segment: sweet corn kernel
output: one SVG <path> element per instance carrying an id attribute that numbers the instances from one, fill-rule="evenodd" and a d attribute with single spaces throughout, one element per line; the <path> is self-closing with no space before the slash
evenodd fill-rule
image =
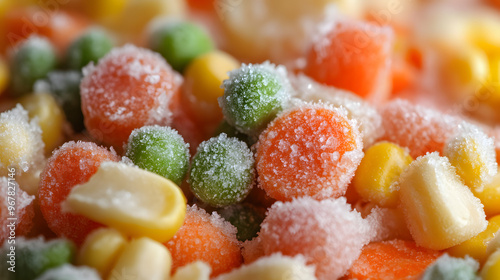
<path id="1" fill-rule="evenodd" d="M 0 58 L 0 95 L 4 92 L 8 84 L 9 78 L 9 72 L 6 61 L 1 57 Z M 2 5 L 0 0 L 0 6 Z M 0 10 L 0 14 L 1 16 L 1 12 Z M 1 10 L 1 6 L 0 8 Z"/>
<path id="2" fill-rule="evenodd" d="M 30 118 L 32 119 L 37 118 L 42 132 L 42 139 L 45 144 L 45 152 L 48 154 L 60 144 L 63 139 L 63 128 L 64 116 L 63 112 L 52 95 L 47 93 L 39 93 L 35 94 L 31 94 L 23 97 L 19 101 L 28 112 Z"/>
<path id="3" fill-rule="evenodd" d="M 174 275 L 171 279 L 172 280 L 210 280 L 211 267 L 204 262 L 200 261 L 196 261 L 186 265 L 178 269 Z"/>
<path id="4" fill-rule="evenodd" d="M 305 261 L 302 257 L 293 257 L 284 256 L 279 253 L 267 257 L 263 257 L 248 265 L 245 265 L 228 273 L 219 276 L 212 280 L 252 280 L 256 279 L 263 280 L 286 279 L 316 280 L 314 267 L 306 266 Z"/>
<path id="5" fill-rule="evenodd" d="M 84 9 L 89 16 L 101 23 L 105 23 L 111 19 L 115 19 L 119 15 L 122 13 L 128 1 L 130 0 L 83 0 L 84 5 Z"/>
<path id="6" fill-rule="evenodd" d="M 499 248 L 500 248 L 500 230 L 499 230 L 493 234 L 493 238 L 486 242 L 487 247 L 486 250 L 486 257 L 488 257 L 492 254 Z"/>
<path id="7" fill-rule="evenodd" d="M 222 118 L 222 114 L 218 104 L 218 98 L 224 94 L 224 90 L 221 87 L 223 80 L 228 79 L 227 72 L 237 68 L 240 66 L 239 62 L 228 54 L 220 51 L 214 51 L 203 55 L 193 60 L 187 67 L 185 71 L 184 93 L 185 101 L 195 116 L 200 120 L 208 122 L 213 120 L 219 122 Z"/>
<path id="8" fill-rule="evenodd" d="M 217 99 L 224 94 L 224 90 L 220 86 L 225 79 L 228 79 L 228 72 L 239 67 L 240 63 L 230 55 L 220 51 L 213 51 L 195 59 L 187 66 L 185 73 L 185 80 L 192 83 L 191 87 L 193 95 L 199 100 L 202 101 L 217 105 Z"/>
<path id="9" fill-rule="evenodd" d="M 482 264 L 486 261 L 487 257 L 487 243 L 493 238 L 495 233 L 500 229 L 500 216 L 495 216 L 488 220 L 488 225 L 485 231 L 482 232 L 476 236 L 460 244 L 450 248 L 446 251 L 452 256 L 461 258 L 468 255 L 476 260 Z"/>
<path id="10" fill-rule="evenodd" d="M 468 24 L 467 35 L 469 42 L 482 49 L 490 53 L 495 53 L 500 47 L 500 17 L 496 14 L 492 13 L 480 12 L 473 16 L 468 20 Z"/>
<path id="11" fill-rule="evenodd" d="M 468 187 L 463 184 L 446 157 L 441 157 L 435 152 L 418 158 L 404 171 L 399 180 L 401 206 L 409 229 L 414 239 L 419 246 L 437 250 L 445 249 L 459 244 L 473 237 L 486 229 L 487 223 L 482 204 L 472 193 Z"/>
<path id="12" fill-rule="evenodd" d="M 363 200 L 371 202 L 383 207 L 396 207 L 398 202 L 398 197 L 397 186 L 394 184 L 398 179 L 401 173 L 413 160 L 408 151 L 395 144 L 387 142 L 381 142 L 374 145 L 367 150 L 357 170 L 352 183 L 356 190 Z"/>
<path id="13" fill-rule="evenodd" d="M 483 205 L 484 205 L 484 209 L 487 216 L 491 216 L 495 215 L 500 214 L 500 171 L 493 178 L 491 182 L 485 185 L 482 191 L 473 191 L 474 195 L 479 198 Z"/>
<path id="14" fill-rule="evenodd" d="M 482 269 L 480 273 L 481 279 L 486 280 L 496 280 L 500 279 L 500 250 L 498 250 L 491 254 Z"/>
<path id="15" fill-rule="evenodd" d="M 29 121 L 28 114 L 21 105 L 17 105 L 14 109 L 4 112 L 0 114 L 0 166 L 0 176 L 6 176 L 1 173 L 7 170 L 6 168 L 10 166 L 22 169 L 25 172 L 42 162 L 44 158 L 43 153 L 43 143 L 41 140 L 41 132 L 40 128 L 36 122 Z"/>
<path id="16" fill-rule="evenodd" d="M 459 128 L 459 133 L 449 140 L 444 149 L 444 155 L 447 156 L 450 162 L 456 169 L 457 173 L 468 187 L 475 192 L 482 190 L 485 185 L 491 181 L 497 172 L 497 166 L 495 148 L 493 140 L 478 129 L 470 125 L 465 124 L 461 124 Z"/>
<path id="17" fill-rule="evenodd" d="M 444 71 L 452 82 L 461 87 L 469 87 L 474 89 L 488 78 L 489 68 L 488 58 L 484 52 L 480 49 L 470 47 L 466 47 L 451 54 L 449 58 L 445 59 Z"/>
<path id="18" fill-rule="evenodd" d="M 146 236 L 161 242 L 168 241 L 177 231 L 183 223 L 186 210 L 186 200 L 180 188 L 168 179 L 145 170 L 122 163 L 106 162 L 101 165 L 96 173 L 92 176 L 88 182 L 74 187 L 67 198 L 65 205 L 69 210 L 114 228 L 127 235 L 134 237 Z"/>
<path id="19" fill-rule="evenodd" d="M 107 228 L 99 229 L 92 232 L 86 239 L 79 252 L 77 259 L 77 264 L 91 267 L 97 270 L 102 277 L 106 278 L 118 259 L 127 243 L 126 238 L 119 232 L 113 229 Z"/>
<path id="20" fill-rule="evenodd" d="M 142 237 L 131 241 L 123 250 L 110 274 L 108 280 L 125 280 L 129 279 L 152 280 L 162 280 L 169 279 L 172 263 L 172 259 L 170 253 L 166 247 L 162 244 L 146 237 Z"/>
<path id="21" fill-rule="evenodd" d="M 113 22 L 111 27 L 122 34 L 140 34 L 151 20 L 152 18 L 166 16 L 180 16 L 184 14 L 186 10 L 186 6 L 185 1 L 181 0 L 128 0 L 120 15 L 118 16 L 116 21 Z"/>

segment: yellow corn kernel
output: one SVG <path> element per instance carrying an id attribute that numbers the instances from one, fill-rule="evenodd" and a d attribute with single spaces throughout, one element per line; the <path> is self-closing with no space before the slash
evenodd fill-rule
<path id="1" fill-rule="evenodd" d="M 398 202 L 398 195 L 397 188 L 394 183 L 397 181 L 401 173 L 413 160 L 408 151 L 395 144 L 387 142 L 381 142 L 374 145 L 367 150 L 357 170 L 352 183 L 356 190 L 363 200 L 371 202 L 383 207 L 396 207 Z"/>
<path id="2" fill-rule="evenodd" d="M 493 139 L 489 137 L 480 130 L 470 125 L 461 124 L 459 133 L 451 138 L 446 145 L 443 152 L 448 158 L 450 162 L 456 169 L 457 173 L 468 187 L 475 192 L 482 190 L 485 185 L 491 181 L 497 172 L 497 166 L 495 150 Z"/>
<path id="3" fill-rule="evenodd" d="M 64 113 L 52 95 L 48 93 L 37 93 L 28 95 L 20 99 L 19 101 L 28 112 L 31 119 L 37 118 L 42 132 L 42 139 L 45 144 L 45 152 L 49 153 L 59 145 L 63 139 L 63 133 Z"/>
<path id="4" fill-rule="evenodd" d="M 461 258 L 467 255 L 477 260 L 481 265 L 486 261 L 487 257 L 487 243 L 493 238 L 495 234 L 500 228 L 500 216 L 495 216 L 488 220 L 488 225 L 486 229 L 482 232 L 476 236 L 460 244 L 450 248 L 446 251 L 452 256 Z"/>
<path id="5" fill-rule="evenodd" d="M 500 279 L 500 250 L 498 250 L 494 252 L 494 253 L 490 255 L 482 269 L 480 273 L 481 279 L 486 280 L 496 280 Z"/>
<path id="6" fill-rule="evenodd" d="M 126 279 L 162 280 L 169 279 L 172 263 L 171 255 L 167 248 L 162 244 L 147 237 L 143 237 L 131 241 L 123 250 L 111 272 L 108 280 L 128 280 Z"/>
<path id="7" fill-rule="evenodd" d="M 177 269 L 171 280 L 210 280 L 211 267 L 204 262 L 200 261 L 196 261 L 186 265 Z"/>
<path id="8" fill-rule="evenodd" d="M 254 262 L 248 265 L 245 265 L 228 273 L 219 276 L 212 280 L 251 280 L 258 279 L 263 280 L 286 279 L 294 279 L 311 280 L 316 279 L 314 268 L 306 265 L 304 259 L 300 257 L 292 257 L 284 256 L 278 253 L 270 256 L 261 258 Z"/>
<path id="9" fill-rule="evenodd" d="M 181 96 L 186 100 L 183 100 L 189 107 L 197 119 L 206 122 L 219 122 L 222 118 L 222 114 L 218 104 L 218 98 L 224 94 L 224 90 L 221 87 L 222 82 L 229 77 L 226 73 L 240 66 L 239 62 L 228 54 L 218 51 L 214 51 L 203 55 L 193 60 L 188 66 L 185 71 L 184 94 Z"/>
<path id="10" fill-rule="evenodd" d="M 118 259 L 127 243 L 126 238 L 119 232 L 110 228 L 102 228 L 94 231 L 87 237 L 79 252 L 77 259 L 77 264 L 91 267 L 97 270 L 100 275 L 104 278 L 106 278 Z"/>
<path id="11" fill-rule="evenodd" d="M 475 90 L 477 86 L 484 82 L 488 78 L 489 70 L 489 65 L 488 58 L 482 50 L 470 47 L 465 47 L 451 54 L 448 58 L 444 60 L 444 71 L 451 82 L 460 87 L 466 87 Z"/>
<path id="12" fill-rule="evenodd" d="M 37 123 L 29 120 L 28 114 L 20 104 L 15 108 L 0 114 L 0 168 L 0 172 L 4 171 L 10 166 L 21 169 L 25 172 L 31 168 L 42 163 L 44 158 L 43 151 L 43 143 L 41 139 L 41 130 Z"/>
<path id="13" fill-rule="evenodd" d="M 486 243 L 487 247 L 486 252 L 486 256 L 488 257 L 492 254 L 499 248 L 500 248 L 500 230 L 499 230 L 493 234 L 493 238 L 492 238 L 487 242 Z"/>
<path id="14" fill-rule="evenodd" d="M 101 165 L 96 173 L 92 176 L 88 182 L 74 187 L 67 198 L 65 204 L 69 210 L 116 229 L 125 234 L 134 237 L 146 236 L 161 242 L 165 242 L 172 238 L 183 223 L 186 210 L 186 200 L 180 188 L 171 181 L 163 177 L 148 171 L 122 163 L 112 162 L 106 162 Z"/>
<path id="15" fill-rule="evenodd" d="M 151 19 L 156 17 L 177 16 L 182 17 L 186 10 L 186 5 L 184 0 L 128 0 L 120 15 L 118 16 L 116 21 L 113 22 L 111 27 L 119 33 L 132 35 L 135 34 L 141 34 Z"/>
<path id="16" fill-rule="evenodd" d="M 398 183 L 400 188 L 399 195 L 403 212 L 410 232 L 417 245 L 428 248 L 438 250 L 446 249 L 459 244 L 473 237 L 486 229 L 487 223 L 482 204 L 472 193 L 468 187 L 463 184 L 446 157 L 442 157 L 436 152 L 418 158 L 410 164 L 408 168 L 402 173 Z"/>
<path id="17" fill-rule="evenodd" d="M 115 19 L 119 15 L 122 13 L 128 1 L 130 0 L 85 0 L 81 2 L 83 2 L 85 6 L 85 10 L 88 15 L 99 22 L 105 23 L 111 19 Z"/>
<path id="18" fill-rule="evenodd" d="M 226 79 L 228 79 L 228 72 L 239 67 L 240 63 L 230 55 L 220 51 L 214 51 L 196 58 L 187 66 L 185 73 L 185 81 L 192 83 L 191 87 L 193 95 L 199 100 L 217 105 L 217 99 L 224 94 L 224 90 L 221 87 L 222 82 Z"/>
<path id="19" fill-rule="evenodd" d="M 0 57 L 0 95 L 4 92 L 7 86 L 9 79 L 9 72 L 6 61 Z M 2 5 L 0 0 L 0 6 Z M 1 16 L 1 12 L 0 10 L 0 14 Z M 1 10 L 1 6 L 0 8 Z"/>
<path id="20" fill-rule="evenodd" d="M 500 47 L 500 18 L 497 14 L 493 13 L 484 12 L 480 12 L 471 17 L 468 21 L 468 25 L 467 36 L 469 38 L 469 42 L 482 49 L 489 53 L 496 53 Z"/>
<path id="21" fill-rule="evenodd" d="M 485 185 L 481 191 L 473 191 L 474 195 L 479 198 L 483 205 L 484 205 L 484 209 L 487 216 L 492 216 L 500 214 L 500 171 L 493 177 L 492 181 Z"/>

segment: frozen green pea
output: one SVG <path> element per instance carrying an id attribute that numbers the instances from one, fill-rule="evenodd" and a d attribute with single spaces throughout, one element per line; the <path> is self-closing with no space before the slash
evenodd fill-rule
<path id="1" fill-rule="evenodd" d="M 53 71 L 49 73 L 45 79 L 37 81 L 34 87 L 35 92 L 51 93 L 61 106 L 65 114 L 66 118 L 71 124 L 74 131 L 79 132 L 85 129 L 83 115 L 81 108 L 80 83 L 82 76 L 80 71 L 69 70 L 71 71 Z"/>
<path id="2" fill-rule="evenodd" d="M 155 51 L 161 54 L 174 69 L 180 72 L 183 72 L 186 66 L 195 58 L 210 51 L 214 48 L 214 45 L 211 38 L 204 30 L 194 23 L 178 21 L 179 22 L 170 22 L 165 24 L 152 33 L 150 41 L 150 47 Z"/>
<path id="3" fill-rule="evenodd" d="M 192 161 L 189 177 L 190 188 L 194 195 L 202 201 L 212 206 L 217 207 L 226 206 L 240 202 L 245 198 L 251 189 L 254 183 L 254 161 L 253 154 L 245 143 L 235 138 L 229 138 L 224 132 L 218 136 L 210 139 L 200 144 Z"/>
<path id="4" fill-rule="evenodd" d="M 107 54 L 114 46 L 113 42 L 108 34 L 104 31 L 100 29 L 90 29 L 85 33 L 74 41 L 68 49 L 66 56 L 67 64 L 69 68 L 78 70 L 82 68 L 91 62 L 95 63 L 101 58 Z"/>
<path id="5" fill-rule="evenodd" d="M 175 130 L 169 127 L 155 126 L 146 126 L 135 130 L 131 133 L 126 150 L 126 156 L 131 159 L 133 163 L 139 167 L 157 174 L 169 179 L 178 185 L 181 184 L 188 170 L 189 162 L 189 145 L 185 143 L 181 135 Z"/>
<path id="6" fill-rule="evenodd" d="M 238 69 L 229 72 L 229 78 L 223 82 L 224 91 L 224 95 L 219 98 L 219 104 L 228 123 L 243 133 L 251 135 L 258 135 L 276 116 L 283 108 L 290 95 L 290 87 L 287 80 L 285 67 L 280 66 L 278 67 L 268 62 L 261 64 L 244 64 Z"/>
<path id="7" fill-rule="evenodd" d="M 235 204 L 219 210 L 218 212 L 224 219 L 228 221 L 237 228 L 237 240 L 242 241 L 250 240 L 256 236 L 260 230 L 260 226 L 265 217 L 264 213 L 265 212 L 250 204 L 245 203 L 241 204 Z"/>
<path id="8" fill-rule="evenodd" d="M 56 67 L 57 60 L 54 48 L 48 40 L 44 38 L 35 36 L 31 36 L 23 42 L 19 47 L 15 48 L 9 61 L 11 77 L 11 90 L 17 97 L 31 92 L 36 81 L 43 78 Z"/>
<path id="9" fill-rule="evenodd" d="M 420 279 L 423 280 L 477 280 L 481 279 L 477 276 L 477 272 L 479 268 L 479 263 L 475 260 L 467 256 L 466 258 L 459 258 L 451 257 L 447 254 L 445 254 L 439 258 L 431 265 L 427 268 L 423 274 Z"/>
<path id="10" fill-rule="evenodd" d="M 57 239 L 46 241 L 42 238 L 30 239 L 26 239 L 20 237 L 15 240 L 15 245 L 10 245 L 6 242 L 0 250 L 1 257 L 3 260 L 0 266 L 1 271 L 0 275 L 4 274 L 0 279 L 11 280 L 33 280 L 39 276 L 47 270 L 69 263 L 73 261 L 76 249 L 72 242 L 65 239 Z M 14 246 L 15 262 L 15 272 L 11 274 L 8 269 L 11 265 L 10 261 L 12 252 L 10 246 Z"/>

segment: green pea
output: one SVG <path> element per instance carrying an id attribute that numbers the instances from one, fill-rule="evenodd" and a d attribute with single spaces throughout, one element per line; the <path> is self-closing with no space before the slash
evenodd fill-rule
<path id="1" fill-rule="evenodd" d="M 187 65 L 195 58 L 212 50 L 214 47 L 212 40 L 208 34 L 201 28 L 195 24 L 188 22 L 169 22 L 156 30 L 152 35 L 150 41 L 150 48 L 161 54 L 173 68 L 179 72 L 183 72 Z"/>
<path id="2" fill-rule="evenodd" d="M 189 162 L 189 145 L 184 142 L 183 138 L 179 135 L 177 131 L 169 127 L 153 126 L 147 126 L 134 130 L 130 135 L 126 151 L 126 156 L 132 160 L 137 166 L 144 169 L 155 173 L 169 179 L 178 185 L 181 184 L 188 170 Z"/>
<path id="3" fill-rule="evenodd" d="M 467 256 L 466 258 L 459 258 L 451 257 L 447 254 L 445 254 L 439 258 L 431 265 L 427 268 L 420 279 L 423 280 L 478 280 L 477 272 L 479 268 L 479 263 L 473 259 Z"/>
<path id="4" fill-rule="evenodd" d="M 23 42 L 21 44 L 14 52 L 9 61 L 11 77 L 11 87 L 12 93 L 16 96 L 21 96 L 31 92 L 36 81 L 43 78 L 51 71 L 55 68 L 57 61 L 55 52 L 53 47 L 47 39 L 35 36 L 31 36 Z"/>
<path id="5" fill-rule="evenodd" d="M 247 195 L 253 186 L 254 182 L 254 161 L 253 154 L 245 143 L 235 138 L 229 138 L 223 133 L 218 136 L 210 139 L 200 144 L 192 161 L 189 177 L 190 188 L 194 195 L 202 201 L 214 207 L 221 207 L 237 203 L 243 200 Z"/>
<path id="6" fill-rule="evenodd" d="M 66 56 L 67 64 L 69 68 L 78 70 L 82 68 L 91 62 L 97 63 L 99 59 L 106 55 L 114 46 L 113 42 L 108 34 L 102 30 L 98 29 L 91 29 L 74 41 L 68 49 Z"/>
<path id="7" fill-rule="evenodd" d="M 57 267 L 67 263 L 71 263 L 74 257 L 76 249 L 72 242 L 65 239 L 58 239 L 46 241 L 42 238 L 32 239 L 25 239 L 19 236 L 13 245 L 15 257 L 15 272 L 11 273 L 8 269 L 11 265 L 9 262 L 11 258 L 8 254 L 13 254 L 10 246 L 6 243 L 0 250 L 2 261 L 0 265 L 1 270 L 0 275 L 5 274 L 1 279 L 12 280 L 33 280 L 49 269 Z"/>
<path id="8" fill-rule="evenodd" d="M 225 119 L 233 126 L 243 133 L 255 136 L 265 129 L 268 123 L 273 120 L 282 109 L 289 96 L 289 87 L 283 67 L 277 68 L 273 65 L 267 62 L 263 64 L 247 65 L 243 64 L 241 68 L 234 70 L 229 73 L 229 78 L 223 82 L 224 94 L 219 100 Z"/>

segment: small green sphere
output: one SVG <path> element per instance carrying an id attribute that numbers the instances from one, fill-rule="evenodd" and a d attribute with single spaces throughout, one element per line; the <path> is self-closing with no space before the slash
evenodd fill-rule
<path id="1" fill-rule="evenodd" d="M 131 159 L 133 163 L 139 167 L 157 174 L 169 179 L 178 185 L 181 184 L 188 170 L 189 162 L 189 145 L 185 143 L 181 135 L 175 130 L 169 127 L 165 127 L 157 126 L 147 126 L 134 130 L 130 135 L 126 149 L 126 156 Z"/>
<path id="2" fill-rule="evenodd" d="M 201 28 L 197 25 L 189 22 L 169 22 L 154 32 L 150 40 L 150 48 L 161 54 L 175 70 L 182 73 L 188 64 L 195 58 L 212 50 L 214 47 L 212 40 L 208 34 Z"/>
<path id="3" fill-rule="evenodd" d="M 423 274 L 420 279 L 423 280 L 478 280 L 477 272 L 479 268 L 479 263 L 475 260 L 467 256 L 464 258 L 459 258 L 451 257 L 446 253 L 439 258 L 431 265 L 427 268 Z"/>
<path id="4" fill-rule="evenodd" d="M 11 87 L 13 95 L 20 96 L 32 92 L 35 82 L 39 79 L 43 78 L 56 67 L 57 59 L 53 46 L 47 39 L 35 36 L 31 36 L 23 42 L 21 44 L 14 52 L 9 61 L 11 77 Z"/>
<path id="5" fill-rule="evenodd" d="M 28 240 L 21 237 L 16 239 L 15 262 L 15 273 L 10 273 L 5 266 L 9 266 L 8 262 L 10 249 L 6 244 L 0 251 L 3 259 L 2 264 L 0 264 L 2 271 L 0 275 L 3 275 L 4 271 L 9 272 L 4 279 L 9 280 L 31 280 L 36 278 L 47 270 L 72 262 L 75 255 L 76 249 L 73 243 L 65 239 L 58 239 L 47 241 L 41 238 L 32 239 Z"/>
<path id="6" fill-rule="evenodd" d="M 265 129 L 268 123 L 271 122 L 282 109 L 289 96 L 289 86 L 286 77 L 286 71 L 281 67 L 277 67 L 267 62 L 263 64 L 247 65 L 243 64 L 241 68 L 234 70 L 229 73 L 229 78 L 223 82 L 224 91 L 224 95 L 219 98 L 219 104 L 228 123 L 240 131 L 246 134 L 255 136 Z"/>
<path id="7" fill-rule="evenodd" d="M 237 239 L 242 242 L 256 237 L 260 230 L 260 226 L 263 221 L 265 217 L 265 211 L 259 209 L 252 205 L 247 203 L 241 204 L 235 204 L 219 210 L 218 212 L 224 219 L 228 221 L 237 228 Z"/>
<path id="8" fill-rule="evenodd" d="M 253 154 L 245 143 L 235 138 L 229 138 L 223 133 L 218 136 L 201 143 L 192 161 L 189 177 L 190 188 L 194 195 L 202 201 L 214 207 L 222 207 L 237 203 L 243 200 L 247 195 L 253 186 L 254 182 L 254 161 Z"/>
<path id="9" fill-rule="evenodd" d="M 107 33 L 102 30 L 98 29 L 91 29 L 74 41 L 68 49 L 66 56 L 67 64 L 69 68 L 78 70 L 82 68 L 91 62 L 95 63 L 104 56 L 112 49 L 114 45 L 111 39 Z"/>

